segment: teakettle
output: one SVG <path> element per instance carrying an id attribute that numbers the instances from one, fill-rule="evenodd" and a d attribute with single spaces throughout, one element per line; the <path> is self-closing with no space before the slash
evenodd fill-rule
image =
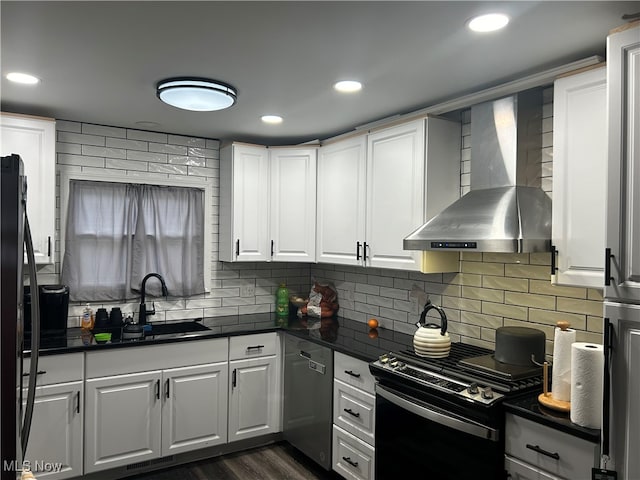
<path id="1" fill-rule="evenodd" d="M 447 332 L 447 318 L 445 312 L 441 307 L 434 305 L 428 300 L 421 314 L 419 322 L 415 325 L 418 327 L 413 339 L 414 348 L 416 355 L 433 358 L 442 358 L 448 356 L 451 346 L 451 340 Z M 441 320 L 441 325 L 430 323 L 425 323 L 427 312 L 434 309 L 439 313 Z"/>

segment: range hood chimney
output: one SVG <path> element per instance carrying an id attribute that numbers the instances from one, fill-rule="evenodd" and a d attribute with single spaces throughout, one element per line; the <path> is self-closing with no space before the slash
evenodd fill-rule
<path id="1" fill-rule="evenodd" d="M 516 253 L 527 252 L 550 251 L 551 241 L 551 200 L 541 188 L 542 120 L 542 90 L 534 89 L 505 98 L 473 106 L 471 110 L 472 165 L 470 191 L 408 236 L 403 243 L 405 250 L 439 250 Z"/>

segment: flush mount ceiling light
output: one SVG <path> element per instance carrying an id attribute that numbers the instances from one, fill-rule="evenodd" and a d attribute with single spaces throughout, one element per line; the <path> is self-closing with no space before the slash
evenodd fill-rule
<path id="1" fill-rule="evenodd" d="M 283 119 L 281 116 L 275 115 L 264 115 L 260 118 L 264 123 L 271 124 L 278 124 L 282 123 Z"/>
<path id="2" fill-rule="evenodd" d="M 204 78 L 191 78 L 181 77 L 179 78 L 171 78 L 158 82 L 157 86 L 157 95 L 160 100 L 172 106 L 183 109 L 193 111 L 212 111 L 224 109 L 230 107 L 235 103 L 237 96 L 236 90 L 231 86 L 221 82 Z"/>
<path id="3" fill-rule="evenodd" d="M 6 75 L 7 79 L 12 82 L 28 85 L 33 85 L 38 84 L 40 80 L 36 77 L 32 75 L 26 73 L 16 72 L 11 72 Z"/>
<path id="4" fill-rule="evenodd" d="M 468 28 L 476 32 L 490 32 L 498 30 L 505 27 L 509 22 L 509 18 L 507 15 L 499 13 L 493 13 L 475 17 L 469 21 Z"/>
<path id="5" fill-rule="evenodd" d="M 347 93 L 351 93 L 359 91 L 362 89 L 362 85 L 360 82 L 351 80 L 338 81 L 338 82 L 334 84 L 334 89 L 340 92 Z"/>

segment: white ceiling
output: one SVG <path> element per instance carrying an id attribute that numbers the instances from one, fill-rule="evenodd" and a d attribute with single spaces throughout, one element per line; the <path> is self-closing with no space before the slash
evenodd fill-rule
<path id="1" fill-rule="evenodd" d="M 299 143 L 333 136 L 374 120 L 411 111 L 595 54 L 604 56 L 608 31 L 624 23 L 621 15 L 640 12 L 640 1 L 445 2 L 355 1 L 222 2 L 212 1 L 34 2 L 0 1 L 1 27 L 1 110 L 93 123 L 271 145 Z M 187 112 L 165 105 L 155 97 L 155 83 L 172 75 L 208 77 L 232 84 L 238 91 L 238 101 L 231 109 L 215 112 Z M 498 10 L 509 14 L 513 21 L 501 32 L 479 35 L 466 30 L 465 22 L 475 14 Z M 33 87 L 11 85 L 3 75 L 15 70 L 29 72 L 41 78 L 40 85 Z M 354 95 L 337 94 L 331 87 L 335 81 L 346 78 L 362 80 L 365 89 Z M 276 126 L 261 124 L 260 115 L 274 113 L 284 117 L 284 122 Z M 136 122 L 157 122 L 152 129 Z"/>

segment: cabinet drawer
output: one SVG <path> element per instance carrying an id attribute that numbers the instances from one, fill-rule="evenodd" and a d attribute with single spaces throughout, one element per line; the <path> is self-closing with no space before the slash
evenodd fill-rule
<path id="1" fill-rule="evenodd" d="M 375 445 L 375 396 L 346 384 L 336 379 L 334 382 L 334 404 L 333 423 L 337 425 L 371 445 Z"/>
<path id="2" fill-rule="evenodd" d="M 359 359 L 343 354 L 339 352 L 335 352 L 334 371 L 334 377 L 344 382 L 374 395 L 375 391 L 374 387 L 375 383 L 374 377 L 370 374 L 368 363 Z"/>
<path id="3" fill-rule="evenodd" d="M 86 355 L 86 378 L 94 378 L 154 370 L 174 368 L 227 361 L 228 355 L 228 338 L 224 338 L 206 339 L 147 346 L 132 346 L 127 348 L 107 349 L 100 351 L 89 351 Z"/>
<path id="4" fill-rule="evenodd" d="M 371 446 L 338 427 L 333 425 L 333 440 L 332 465 L 334 470 L 347 479 L 370 480 L 374 480 L 374 471 L 375 449 Z"/>
<path id="5" fill-rule="evenodd" d="M 40 356 L 38 359 L 38 376 L 37 385 L 47 385 L 82 380 L 84 372 L 84 353 L 75 353 L 71 354 L 53 355 Z M 25 358 L 23 366 L 24 382 L 28 382 L 28 374 L 30 366 L 30 358 Z"/>
<path id="6" fill-rule="evenodd" d="M 525 463 L 515 458 L 513 458 L 507 455 L 504 459 L 504 467 L 508 474 L 507 478 L 514 480 L 564 480 L 559 477 L 557 477 Z"/>
<path id="7" fill-rule="evenodd" d="M 236 336 L 230 337 L 229 354 L 230 360 L 267 356 L 276 354 L 278 350 L 277 345 L 279 344 L 276 331 L 267 333 Z"/>
<path id="8" fill-rule="evenodd" d="M 570 479 L 576 478 L 590 478 L 592 467 L 596 466 L 598 456 L 599 446 L 593 443 L 536 423 L 519 416 L 507 413 L 506 422 L 505 452 L 510 456 L 518 458 L 551 474 Z"/>

